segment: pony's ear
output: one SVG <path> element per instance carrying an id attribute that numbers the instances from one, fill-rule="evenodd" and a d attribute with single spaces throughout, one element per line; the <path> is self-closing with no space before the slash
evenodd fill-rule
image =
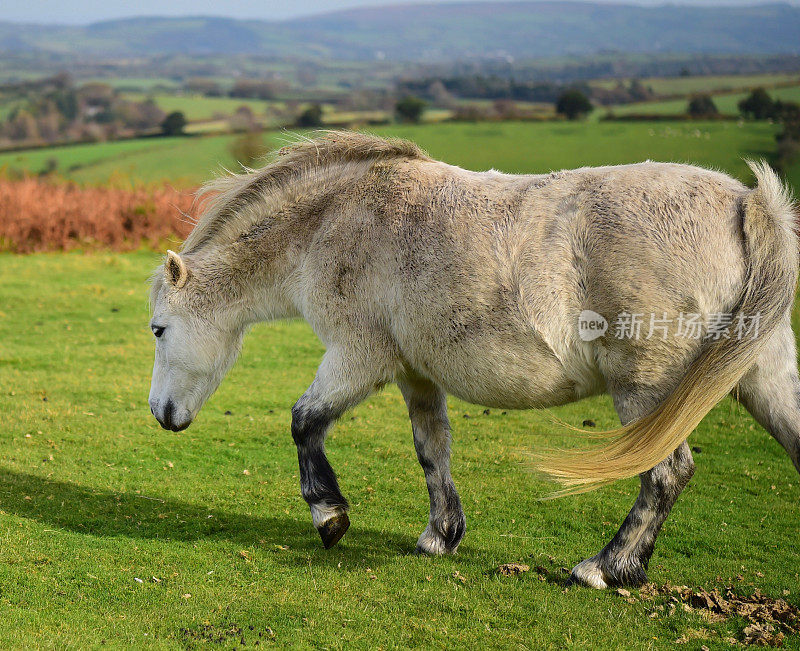
<path id="1" fill-rule="evenodd" d="M 189 272 L 183 259 L 175 252 L 168 250 L 166 260 L 164 266 L 165 277 L 167 282 L 177 288 L 182 288 L 186 283 L 189 276 Z"/>

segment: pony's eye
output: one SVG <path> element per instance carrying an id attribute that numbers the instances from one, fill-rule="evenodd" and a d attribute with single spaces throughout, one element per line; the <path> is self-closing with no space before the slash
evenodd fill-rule
<path id="1" fill-rule="evenodd" d="M 152 331 L 156 338 L 160 338 L 163 334 L 166 328 L 161 326 L 157 326 L 153 325 L 155 326 L 151 326 Z"/>

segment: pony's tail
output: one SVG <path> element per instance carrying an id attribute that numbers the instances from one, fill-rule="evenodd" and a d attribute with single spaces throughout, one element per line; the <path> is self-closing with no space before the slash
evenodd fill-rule
<path id="1" fill-rule="evenodd" d="M 757 187 L 744 196 L 741 205 L 746 258 L 748 271 L 741 296 L 733 312 L 733 325 L 739 317 L 758 320 L 758 333 L 741 338 L 731 337 L 709 342 L 692 363 L 675 389 L 651 414 L 615 430 L 605 433 L 610 440 L 598 447 L 550 454 L 539 458 L 535 466 L 565 487 L 554 496 L 588 491 L 608 483 L 647 471 L 669 456 L 691 433 L 710 410 L 733 389 L 743 375 L 754 363 L 771 334 L 786 314 L 793 300 L 798 273 L 798 250 L 791 196 L 768 164 L 747 162 L 757 179 Z"/>

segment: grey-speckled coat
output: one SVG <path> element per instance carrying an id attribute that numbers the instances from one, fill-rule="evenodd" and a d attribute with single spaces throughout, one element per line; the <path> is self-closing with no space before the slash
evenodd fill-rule
<path id="1" fill-rule="evenodd" d="M 170 252 L 152 287 L 152 327 L 157 339 L 150 406 L 164 428 L 186 428 L 234 361 L 248 324 L 278 317 L 304 317 L 327 347 L 315 380 L 293 408 L 292 434 L 298 450 L 302 491 L 326 548 L 336 543 L 349 527 L 348 506 L 324 453 L 325 432 L 342 413 L 388 382 L 397 382 L 407 402 L 417 451 L 430 490 L 430 521 L 418 541 L 419 551 L 436 554 L 455 551 L 465 531 L 465 517 L 449 471 L 450 430 L 445 399 L 447 392 L 477 404 L 510 408 L 551 407 L 605 391 L 611 394 L 623 424 L 600 447 L 542 460 L 540 467 L 574 491 L 640 473 L 641 493 L 617 535 L 599 554 L 575 566 L 573 579 L 595 587 L 641 583 L 659 528 L 694 470 L 686 438 L 709 409 L 737 385 L 739 399 L 784 446 L 800 470 L 800 390 L 789 313 L 797 276 L 798 259 L 791 204 L 774 174 L 767 166 L 752 166 L 759 182 L 753 191 L 726 175 L 687 165 L 648 163 L 521 176 L 468 171 L 431 159 L 412 144 L 359 134 L 333 133 L 290 147 L 263 169 L 217 180 L 207 188 L 215 194 L 179 254 Z M 672 321 L 662 335 L 618 338 L 610 333 L 588 342 L 579 337 L 578 315 L 589 309 L 612 321 L 622 313 L 654 314 Z M 677 333 L 679 314 L 760 316 L 758 337 L 689 338 Z"/>

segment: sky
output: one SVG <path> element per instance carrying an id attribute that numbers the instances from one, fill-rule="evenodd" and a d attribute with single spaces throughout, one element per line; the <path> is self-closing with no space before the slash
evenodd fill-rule
<path id="1" fill-rule="evenodd" d="M 203 15 L 277 20 L 362 6 L 370 6 L 413 3 L 400 0 L 188 0 L 135 0 L 68 0 L 0 0 L 0 21 L 36 23 L 81 25 L 104 20 L 137 16 L 172 16 Z M 669 4 L 712 5 L 757 4 L 760 0 L 615 0 L 625 3 L 648 5 Z M 456 0 L 418 0 L 427 3 L 451 2 Z M 794 0 L 790 4 L 797 4 L 800 0 Z M 493 2 L 504 0 L 487 0 Z"/>

